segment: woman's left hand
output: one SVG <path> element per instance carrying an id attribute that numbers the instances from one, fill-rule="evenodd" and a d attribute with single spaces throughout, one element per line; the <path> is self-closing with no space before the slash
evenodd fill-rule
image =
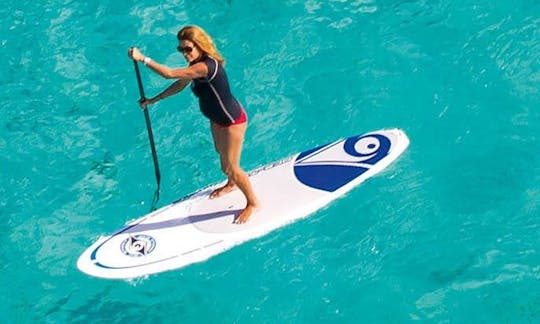
<path id="1" fill-rule="evenodd" d="M 128 52 L 128 56 L 132 59 L 136 61 L 143 61 L 145 57 L 140 51 L 138 48 L 134 47 L 131 47 Z"/>

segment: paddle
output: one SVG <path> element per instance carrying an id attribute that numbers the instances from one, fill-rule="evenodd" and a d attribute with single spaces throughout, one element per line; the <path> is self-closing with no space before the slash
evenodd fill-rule
<path id="1" fill-rule="evenodd" d="M 155 205 L 159 199 L 160 183 L 160 173 L 158 161 L 153 135 L 149 114 L 147 107 L 146 109 L 143 109 L 144 112 L 147 129 L 152 154 L 157 184 L 157 188 L 154 194 L 154 197 L 152 203 L 151 210 L 155 210 Z M 133 60 L 137 79 L 140 96 L 140 101 L 144 100 L 146 99 L 138 65 L 137 61 Z"/>

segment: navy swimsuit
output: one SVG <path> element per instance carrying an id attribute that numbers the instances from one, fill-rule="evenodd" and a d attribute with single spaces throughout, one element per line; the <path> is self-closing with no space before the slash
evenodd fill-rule
<path id="1" fill-rule="evenodd" d="M 242 107 L 233 96 L 230 91 L 228 80 L 224 69 L 218 61 L 210 56 L 205 55 L 192 63 L 204 62 L 207 66 L 208 72 L 207 76 L 203 78 L 193 79 L 191 85 L 192 92 L 199 98 L 199 104 L 201 113 L 213 122 L 223 126 L 228 126 L 234 124 L 238 119 L 242 117 L 243 111 Z"/>

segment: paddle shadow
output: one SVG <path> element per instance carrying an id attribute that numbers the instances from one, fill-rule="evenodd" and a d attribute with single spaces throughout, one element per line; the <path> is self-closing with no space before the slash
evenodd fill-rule
<path id="1" fill-rule="evenodd" d="M 130 225 L 123 229 L 117 232 L 115 235 L 122 233 L 128 234 L 147 231 L 157 230 L 169 228 L 186 225 L 191 223 L 195 223 L 223 217 L 231 215 L 234 215 L 234 219 L 236 219 L 242 210 L 240 209 L 235 209 L 233 210 L 229 210 L 203 214 L 193 215 L 186 217 L 159 222 L 147 224 L 136 224 Z"/>

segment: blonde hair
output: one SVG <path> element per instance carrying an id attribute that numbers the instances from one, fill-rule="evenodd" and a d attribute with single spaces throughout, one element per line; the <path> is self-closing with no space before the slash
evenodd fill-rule
<path id="1" fill-rule="evenodd" d="M 218 51 L 211 37 L 201 28 L 197 26 L 185 26 L 178 32 L 177 37 L 179 41 L 188 40 L 192 42 L 203 52 L 219 61 L 219 63 L 223 65 L 225 64 L 225 60 Z"/>

